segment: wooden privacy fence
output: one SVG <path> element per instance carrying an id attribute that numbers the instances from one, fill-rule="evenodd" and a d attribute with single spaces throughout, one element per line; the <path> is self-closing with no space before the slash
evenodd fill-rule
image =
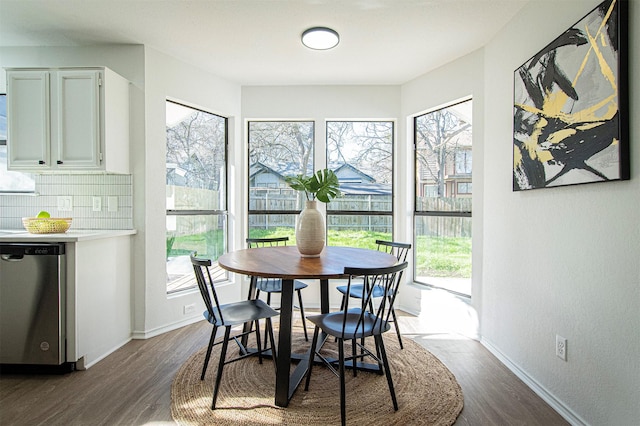
<path id="1" fill-rule="evenodd" d="M 422 215 L 417 215 L 415 221 L 415 227 L 414 231 L 416 235 L 445 238 L 452 237 L 458 238 L 459 237 L 470 238 L 472 234 L 472 222 L 471 218 L 472 206 L 472 199 L 464 197 L 457 198 L 451 197 L 418 197 L 416 210 L 424 214 Z"/>
<path id="2" fill-rule="evenodd" d="M 328 219 L 328 228 L 338 230 L 359 230 L 379 232 L 392 232 L 392 216 L 377 214 L 381 212 L 387 213 L 392 211 L 392 195 L 363 195 L 348 195 L 332 200 L 327 207 Z M 303 195 L 289 188 L 261 188 L 250 190 L 249 205 L 250 210 L 249 219 L 249 226 L 253 229 L 274 229 L 280 227 L 294 228 L 297 215 L 302 208 L 305 199 Z M 466 237 L 471 235 L 471 221 L 470 217 L 434 216 L 421 216 L 416 218 L 416 235 L 423 235 L 445 237 Z M 471 198 L 423 198 L 418 200 L 420 208 L 424 211 L 471 212 Z M 292 210 L 292 214 L 261 214 L 266 211 L 282 211 Z M 371 214 L 353 215 L 340 214 L 349 211 L 371 212 Z M 251 211 L 262 213 L 257 214 Z"/>
<path id="3" fill-rule="evenodd" d="M 418 216 L 415 220 L 415 226 L 414 231 L 416 235 L 421 236 L 445 238 L 453 237 L 458 238 L 458 237 L 471 238 L 472 224 L 471 217 L 434 216 Z"/>
<path id="4" fill-rule="evenodd" d="M 328 226 L 333 229 L 360 230 L 387 232 L 391 232 L 391 216 L 380 216 L 375 214 L 382 212 L 390 212 L 392 207 L 391 195 L 348 195 L 332 200 L 328 208 Z M 250 202 L 249 227 L 255 229 L 273 229 L 279 227 L 295 227 L 295 221 L 304 204 L 305 198 L 302 194 L 289 188 L 259 188 L 250 191 Z M 255 214 L 250 211 L 282 211 L 292 210 L 292 214 Z M 371 215 L 341 215 L 340 211 L 362 211 L 371 212 Z"/>

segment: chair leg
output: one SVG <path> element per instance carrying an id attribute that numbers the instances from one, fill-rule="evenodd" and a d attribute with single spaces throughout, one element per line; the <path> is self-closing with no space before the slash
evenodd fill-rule
<path id="1" fill-rule="evenodd" d="M 395 311 L 392 307 L 391 313 L 393 318 L 394 324 L 396 331 L 400 347 L 400 349 L 403 349 L 403 345 L 402 340 L 401 333 L 400 333 L 398 321 L 396 315 Z"/>
<path id="2" fill-rule="evenodd" d="M 216 403 L 223 370 L 225 364 L 225 360 L 231 328 L 230 326 L 225 327 L 225 332 L 224 339 L 222 345 L 220 358 L 218 368 L 214 389 L 211 409 L 214 410 Z"/>
<path id="3" fill-rule="evenodd" d="M 318 340 L 319 332 L 319 327 L 315 325 L 311 346 L 309 350 L 308 364 L 307 375 L 305 383 L 305 391 L 308 391 L 311 376 L 312 368 L 314 363 L 315 355 L 315 348 Z"/>
<path id="4" fill-rule="evenodd" d="M 352 339 L 352 343 L 353 371 L 353 377 L 357 377 L 357 357 L 356 359 L 357 351 L 357 339 Z M 363 340 L 363 345 L 364 343 L 364 338 Z"/>
<path id="5" fill-rule="evenodd" d="M 307 332 L 306 319 L 304 311 L 303 303 L 300 289 L 296 292 L 298 293 L 298 297 L 301 315 L 305 339 L 305 341 L 308 341 L 308 336 Z"/>
<path id="6" fill-rule="evenodd" d="M 341 417 L 341 422 L 342 426 L 346 426 L 346 402 L 345 369 L 344 346 L 344 340 L 339 338 L 338 350 L 339 348 L 339 364 L 340 386 L 340 395 Z"/>
<path id="7" fill-rule="evenodd" d="M 255 299 L 253 300 L 258 300 L 260 296 L 260 290 L 256 288 L 255 293 Z M 250 322 L 249 324 L 249 328 L 248 333 L 250 334 L 253 330 L 253 322 Z M 249 296 L 248 300 L 251 300 L 251 290 L 250 288 Z M 255 277 L 251 277 L 253 281 L 255 278 Z M 250 284 L 255 286 L 252 280 L 252 282 L 252 284 Z"/>
<path id="8" fill-rule="evenodd" d="M 347 297 L 346 294 L 343 294 L 340 307 L 340 311 L 341 311 L 345 310 L 347 301 Z M 334 342 L 336 342 L 338 341 L 337 336 L 335 339 L 334 337 Z"/>
<path id="9" fill-rule="evenodd" d="M 210 358 L 211 353 L 217 331 L 217 326 L 214 325 L 213 328 L 209 342 L 205 359 L 201 375 L 201 380 L 204 380 L 206 371 L 207 369 Z"/>
<path id="10" fill-rule="evenodd" d="M 267 305 L 271 306 L 271 293 L 269 292 L 267 292 L 267 299 L 266 301 Z M 266 344 L 268 336 L 267 330 L 265 328 L 265 333 L 264 338 L 265 344 Z"/>
<path id="11" fill-rule="evenodd" d="M 276 349 L 271 318 L 266 318 L 265 321 L 265 327 L 267 327 L 268 331 L 271 348 L 272 358 L 274 363 L 274 367 L 277 367 L 277 359 Z M 277 373 L 277 368 L 276 369 L 276 375 Z"/>
<path id="12" fill-rule="evenodd" d="M 376 342 L 375 346 L 376 352 L 376 356 L 378 360 L 378 375 L 383 375 L 384 373 L 384 367 L 380 350 L 379 346 Z"/>
<path id="13" fill-rule="evenodd" d="M 259 320 L 255 320 L 256 334 L 256 341 L 259 364 L 262 364 L 262 351 L 260 333 L 259 324 Z M 267 334 L 267 330 L 265 330 L 265 344 L 266 342 Z"/>
<path id="14" fill-rule="evenodd" d="M 379 349 L 384 366 L 384 368 L 392 400 L 395 412 L 398 410 L 398 406 L 395 392 L 388 361 L 383 341 L 382 335 L 374 335 L 376 345 Z"/>

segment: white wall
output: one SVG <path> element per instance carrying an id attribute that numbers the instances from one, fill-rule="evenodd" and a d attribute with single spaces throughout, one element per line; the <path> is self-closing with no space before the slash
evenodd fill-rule
<path id="1" fill-rule="evenodd" d="M 72 47 L 0 47 L 0 67 L 39 67 L 43 68 L 52 67 L 95 67 L 106 66 L 124 77 L 137 87 L 142 89 L 144 82 L 142 57 L 143 47 L 139 45 L 108 45 L 104 46 Z M 6 76 L 3 68 L 0 72 L 0 91 L 6 93 Z"/>
<path id="2" fill-rule="evenodd" d="M 485 117 L 484 148 L 484 226 L 481 329 L 483 342 L 550 400 L 566 407 L 565 413 L 573 422 L 597 425 L 638 425 L 640 413 L 640 223 L 637 216 L 640 210 L 639 147 L 640 121 L 631 119 L 631 152 L 632 180 L 624 182 L 614 182 L 518 192 L 512 192 L 512 147 L 513 71 L 597 5 L 599 0 L 582 1 L 533 1 L 485 47 L 484 68 L 484 113 Z M 637 119 L 640 99 L 637 74 L 640 69 L 640 58 L 636 54 L 640 36 L 633 24 L 640 22 L 640 1 L 633 0 L 630 5 L 630 116 Z M 568 362 L 555 357 L 555 334 L 568 338 Z"/>
<path id="3" fill-rule="evenodd" d="M 229 164 L 237 163 L 239 141 L 240 87 L 145 46 L 145 144 L 136 148 L 136 157 L 143 163 L 137 164 L 136 172 L 140 179 L 134 181 L 134 195 L 139 194 L 134 210 L 140 236 L 135 247 L 136 264 L 141 265 L 136 271 L 134 337 L 152 336 L 201 318 L 204 307 L 198 290 L 167 297 L 166 290 L 165 242 L 166 238 L 165 205 L 166 170 L 166 124 L 165 105 L 167 98 L 229 118 Z M 240 298 L 239 287 L 229 284 L 220 289 L 222 298 Z M 235 203 L 236 168 L 231 166 L 229 181 L 230 187 L 231 204 Z M 197 302 L 198 308 L 195 313 L 184 315 L 183 306 Z M 229 229 L 233 230 L 237 225 L 237 218 L 229 215 Z"/>

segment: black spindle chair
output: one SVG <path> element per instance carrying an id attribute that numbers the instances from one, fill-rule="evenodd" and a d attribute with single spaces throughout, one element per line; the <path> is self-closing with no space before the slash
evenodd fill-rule
<path id="1" fill-rule="evenodd" d="M 386 352 L 382 335 L 391 328 L 392 310 L 403 273 L 407 266 L 405 262 L 394 266 L 374 269 L 345 267 L 343 272 L 349 275 L 347 287 L 348 292 L 353 283 L 362 283 L 367 290 L 380 285 L 387 297 L 378 298 L 379 303 L 377 308 L 372 300 L 372 291 L 365 291 L 365 301 L 357 307 L 349 309 L 348 298 L 342 310 L 308 317 L 315 326 L 308 362 L 308 368 L 305 386 L 305 390 L 309 389 L 310 382 L 314 361 L 316 357 L 329 367 L 331 371 L 339 377 L 340 385 L 341 424 L 346 425 L 346 407 L 345 362 L 351 361 L 354 377 L 363 364 L 358 362 L 366 357 L 371 357 L 377 362 L 380 373 L 385 372 L 394 410 L 398 411 L 398 406 Z M 316 348 L 320 331 L 336 338 L 338 345 L 338 360 L 328 359 L 319 353 L 320 348 Z M 357 341 L 364 342 L 366 337 L 373 336 L 375 341 L 375 353 Z M 351 357 L 345 358 L 344 341 L 351 341 L 352 347 Z M 360 346 L 359 355 L 357 350 Z"/>
<path id="2" fill-rule="evenodd" d="M 377 247 L 379 251 L 383 251 L 396 256 L 399 263 L 405 262 L 409 251 L 411 248 L 411 244 L 390 241 L 376 240 Z M 348 294 L 350 298 L 363 299 L 363 285 L 359 283 L 353 283 L 349 291 L 347 291 L 347 285 L 337 286 L 336 289 L 343 295 L 341 305 L 341 309 L 345 309 L 344 308 Z M 391 311 L 395 328 L 401 350 L 403 349 L 403 345 L 399 326 L 396 315 L 395 310 Z M 381 297 L 385 294 L 381 286 L 375 286 L 373 290 L 373 297 L 377 298 Z"/>
<path id="3" fill-rule="evenodd" d="M 255 355 L 259 356 L 259 362 L 262 363 L 262 353 L 270 349 L 262 347 L 260 337 L 259 320 L 265 319 L 266 332 L 270 340 L 272 355 L 275 367 L 276 354 L 271 319 L 279 313 L 260 300 L 249 300 L 220 305 L 215 286 L 211 277 L 210 268 L 212 264 L 211 259 L 197 258 L 197 253 L 193 252 L 190 257 L 201 295 L 206 306 L 206 310 L 203 314 L 205 318 L 213 327 L 200 379 L 204 379 L 212 349 L 214 345 L 222 344 L 211 408 L 215 408 L 224 365 Z M 257 351 L 253 352 L 248 350 L 241 342 L 239 338 L 249 334 L 251 330 L 231 336 L 231 327 L 248 323 L 255 324 L 255 331 L 257 346 Z M 230 360 L 225 359 L 229 341 L 233 339 L 237 343 L 240 349 L 240 355 Z M 221 341 L 214 343 L 217 331 L 221 326 L 225 329 L 224 337 Z"/>
<path id="4" fill-rule="evenodd" d="M 252 277 L 252 285 L 256 290 L 256 298 L 260 297 L 260 291 L 267 294 L 266 303 L 271 306 L 271 295 L 275 293 L 282 293 L 282 279 L 276 278 Z M 272 237 L 270 238 L 247 238 L 246 241 L 249 248 L 266 247 L 278 246 L 282 245 L 286 246 L 290 237 Z M 301 290 L 308 287 L 308 285 L 298 280 L 294 280 L 294 291 L 297 293 L 305 339 L 308 342 L 307 325 L 306 327 L 303 301 L 302 299 Z"/>

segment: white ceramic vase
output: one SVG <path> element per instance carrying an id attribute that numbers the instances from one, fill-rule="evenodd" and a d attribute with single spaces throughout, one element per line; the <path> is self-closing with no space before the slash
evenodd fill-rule
<path id="1" fill-rule="evenodd" d="M 317 201 L 306 201 L 306 207 L 300 214 L 296 226 L 296 241 L 297 247 L 302 257 L 319 257 L 325 245 L 325 223 L 323 215 L 317 208 Z"/>

